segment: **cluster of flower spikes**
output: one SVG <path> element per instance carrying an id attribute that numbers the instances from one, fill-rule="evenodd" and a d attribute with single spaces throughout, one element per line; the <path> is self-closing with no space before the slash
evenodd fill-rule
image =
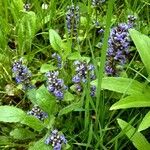
<path id="1" fill-rule="evenodd" d="M 29 112 L 28 110 L 27 114 L 34 116 L 38 119 L 42 121 L 49 116 L 48 115 L 48 114 L 44 112 L 36 105 L 34 106 L 33 107 Z"/>
<path id="2" fill-rule="evenodd" d="M 58 78 L 59 72 L 57 71 L 50 71 L 46 73 L 47 81 L 47 87 L 48 91 L 54 95 L 58 100 L 62 100 L 64 96 L 64 90 L 68 89 L 67 88 L 64 84 L 64 83 L 63 79 Z"/>
<path id="3" fill-rule="evenodd" d="M 19 60 L 14 62 L 12 67 L 12 71 L 14 75 L 15 79 L 18 84 L 22 84 L 23 85 L 25 89 L 29 87 L 31 87 L 30 79 L 31 77 L 31 73 L 28 69 L 27 66 L 23 65 L 23 63 L 22 58 L 20 59 Z"/>
<path id="4" fill-rule="evenodd" d="M 99 4 L 103 4 L 101 3 L 105 2 L 105 0 L 92 0 L 92 6 L 97 7 L 101 5 Z"/>
<path id="5" fill-rule="evenodd" d="M 53 58 L 57 60 L 57 67 L 60 68 L 62 67 L 62 60 L 59 54 L 55 53 L 52 54 L 52 58 Z"/>
<path id="6" fill-rule="evenodd" d="M 79 11 L 79 7 L 77 6 L 72 5 L 67 7 L 66 18 L 66 26 L 68 31 L 68 35 L 71 36 L 75 37 L 76 35 L 77 37 L 77 33 L 79 26 L 80 18 Z"/>
<path id="7" fill-rule="evenodd" d="M 107 75 L 110 76 L 118 76 L 120 71 L 124 68 L 123 67 L 126 63 L 128 59 L 129 54 L 130 40 L 128 29 L 133 27 L 135 19 L 132 19 L 135 17 L 131 16 L 133 17 L 128 17 L 128 23 L 121 23 L 117 26 L 111 29 L 110 36 L 108 42 L 108 47 L 107 54 L 106 65 L 105 70 Z"/>
<path id="8" fill-rule="evenodd" d="M 57 129 L 56 129 L 52 131 L 50 136 L 45 140 L 45 144 L 49 145 L 50 143 L 52 145 L 53 149 L 54 150 L 61 150 L 63 142 L 65 145 L 67 142 L 67 141 L 64 135 L 61 135 L 59 134 Z"/>
<path id="9" fill-rule="evenodd" d="M 76 74 L 72 79 L 72 80 L 75 84 L 76 90 L 79 92 L 83 91 L 82 90 L 82 83 L 85 83 L 87 81 L 88 75 L 90 79 L 90 80 L 94 80 L 95 79 L 95 75 L 94 73 L 95 67 L 91 64 L 86 63 L 88 62 L 82 61 L 78 61 L 78 60 L 74 62 L 74 64 L 76 68 L 75 69 Z M 96 88 L 95 86 L 91 86 L 90 89 L 90 94 L 93 98 L 95 96 Z"/>

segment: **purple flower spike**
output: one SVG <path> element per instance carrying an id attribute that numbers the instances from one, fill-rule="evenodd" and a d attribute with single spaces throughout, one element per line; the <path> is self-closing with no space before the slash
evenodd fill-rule
<path id="1" fill-rule="evenodd" d="M 46 141 L 45 139 L 45 144 L 50 145 L 50 143 L 53 147 L 53 150 L 61 150 L 62 148 L 62 144 L 67 144 L 67 141 L 64 135 L 60 135 L 58 131 L 58 129 L 57 131 L 56 129 L 52 131 L 49 137 L 47 137 Z"/>
<path id="2" fill-rule="evenodd" d="M 77 75 L 73 77 L 72 81 L 75 83 L 79 83 L 81 80 L 81 78 Z"/>
<path id="3" fill-rule="evenodd" d="M 128 23 L 121 23 L 117 26 L 112 28 L 110 34 L 110 36 L 108 42 L 108 48 L 106 61 L 106 65 L 105 70 L 107 75 L 110 76 L 118 76 L 119 73 L 127 61 L 128 56 L 129 54 L 130 40 L 129 36 L 128 29 L 134 26 L 134 21 L 137 19 L 133 16 L 128 16 Z M 117 66 L 122 66 L 118 70 Z"/>
<path id="4" fill-rule="evenodd" d="M 75 37 L 76 35 L 77 37 L 77 32 L 79 25 L 80 18 L 79 11 L 79 7 L 77 6 L 71 5 L 73 6 L 68 6 L 67 9 L 68 9 L 66 15 L 66 26 L 68 31 L 68 35 L 71 36 L 71 35 Z"/>
<path id="5" fill-rule="evenodd" d="M 64 96 L 64 92 L 66 89 L 66 85 L 65 87 L 63 79 L 58 78 L 59 72 L 57 71 L 50 71 L 52 72 L 48 72 L 46 73 L 47 81 L 47 87 L 48 91 L 54 95 L 58 100 L 62 100 Z"/>
<path id="6" fill-rule="evenodd" d="M 48 115 L 48 114 L 44 112 L 36 105 L 31 109 L 31 110 L 26 113 L 33 116 L 34 116 L 38 119 L 42 121 L 49 116 Z M 48 141 L 47 140 L 47 142 L 48 142 Z"/>
<path id="7" fill-rule="evenodd" d="M 88 76 L 90 80 L 94 80 L 96 77 L 94 72 L 95 68 L 94 65 L 90 64 L 86 63 L 88 62 L 82 61 L 78 61 L 78 60 L 74 62 L 75 68 L 76 66 L 75 70 L 76 74 L 75 75 L 72 79 L 72 80 L 75 84 L 75 87 L 77 92 L 81 92 L 82 90 L 82 83 L 86 83 L 87 81 Z M 95 94 L 94 89 L 91 95 L 92 96 L 94 97 Z"/>
<path id="8" fill-rule="evenodd" d="M 54 150 L 61 150 L 61 145 L 62 144 L 58 143 L 54 146 Z"/>
<path id="9" fill-rule="evenodd" d="M 63 99 L 64 94 L 60 91 L 55 90 L 54 93 L 54 95 L 58 98 L 56 99 L 61 99 L 59 100 Z"/>
<path id="10" fill-rule="evenodd" d="M 23 65 L 22 59 L 18 59 L 20 60 L 14 62 L 12 67 L 12 71 L 16 81 L 18 84 L 22 84 L 25 88 L 26 89 L 29 87 L 31 87 L 30 79 L 32 75 L 31 76 L 31 72 L 28 70 L 27 66 Z"/>

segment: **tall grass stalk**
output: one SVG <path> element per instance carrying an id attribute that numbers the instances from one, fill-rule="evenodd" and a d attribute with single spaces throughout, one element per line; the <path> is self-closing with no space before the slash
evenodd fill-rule
<path id="1" fill-rule="evenodd" d="M 97 74 L 98 80 L 97 91 L 96 96 L 97 94 L 96 103 L 96 129 L 98 129 L 98 124 L 100 120 L 100 128 L 103 129 L 104 125 L 104 101 L 102 97 L 101 98 L 102 90 L 101 86 L 102 82 L 102 79 L 104 76 L 105 65 L 107 49 L 108 47 L 108 40 L 110 31 L 111 21 L 113 9 L 114 4 L 115 0 L 109 0 L 108 5 L 107 14 L 106 23 L 106 27 L 104 35 L 104 38 L 101 54 L 100 68 L 98 70 L 98 76 Z"/>

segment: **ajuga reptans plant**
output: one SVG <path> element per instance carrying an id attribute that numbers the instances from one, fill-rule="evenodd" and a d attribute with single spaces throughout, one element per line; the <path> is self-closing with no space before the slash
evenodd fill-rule
<path id="1" fill-rule="evenodd" d="M 94 73 L 95 67 L 91 64 L 86 63 L 88 62 L 82 61 L 76 61 L 74 62 L 75 70 L 76 74 L 75 75 L 72 79 L 72 80 L 75 84 L 75 87 L 78 92 L 81 92 L 82 90 L 82 83 L 88 82 L 87 81 L 88 76 L 91 81 L 95 79 L 95 75 Z M 96 88 L 95 86 L 91 86 L 90 91 L 91 89 L 90 94 L 90 95 L 94 97 L 95 95 Z"/>
<path id="2" fill-rule="evenodd" d="M 118 76 L 120 72 L 121 71 L 128 60 L 130 44 L 130 39 L 128 29 L 133 28 L 135 23 L 136 18 L 133 16 L 128 16 L 128 22 L 126 23 L 121 23 L 117 25 L 118 26 L 112 28 L 110 32 L 110 36 L 108 42 L 108 47 L 106 63 L 106 68 L 105 66 L 106 74 L 109 76 Z"/>
<path id="3" fill-rule="evenodd" d="M 79 7 L 77 6 L 72 5 L 67 7 L 66 18 L 66 25 L 68 33 L 69 36 L 76 37 L 78 32 L 80 18 L 79 11 Z"/>

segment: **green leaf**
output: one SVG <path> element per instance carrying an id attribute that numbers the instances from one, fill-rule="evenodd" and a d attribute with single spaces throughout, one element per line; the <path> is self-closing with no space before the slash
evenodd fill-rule
<path id="1" fill-rule="evenodd" d="M 46 141 L 43 139 L 42 139 L 38 141 L 33 144 L 33 146 L 31 146 L 30 145 L 29 150 L 53 150 L 52 146 L 48 145 L 47 146 L 44 142 Z"/>
<path id="2" fill-rule="evenodd" d="M 145 92 L 149 93 L 150 92 L 150 88 L 148 87 L 145 89 L 145 85 L 135 80 L 127 78 L 117 77 L 106 77 L 102 79 L 102 88 L 105 89 L 116 92 L 121 93 L 128 94 L 126 95 L 136 94 L 134 95 L 138 94 L 136 95 L 143 93 L 144 91 L 145 90 Z M 91 84 L 97 86 L 97 84 L 98 80 L 95 80 L 91 82 Z"/>
<path id="3" fill-rule="evenodd" d="M 88 22 L 86 17 L 82 17 L 81 15 L 80 21 L 80 25 L 86 27 Z"/>
<path id="4" fill-rule="evenodd" d="M 44 128 L 44 127 L 43 123 L 36 118 L 32 116 L 26 114 L 25 112 L 18 108 L 11 106 L 0 106 L 0 121 L 4 122 L 8 122 L 12 123 L 19 122 L 22 124 L 23 124 L 27 125 L 35 130 L 40 131 Z"/>
<path id="5" fill-rule="evenodd" d="M 42 64 L 41 69 L 40 67 L 40 72 L 43 73 L 45 73 L 49 71 L 56 70 L 57 68 L 51 64 Z"/>
<path id="6" fill-rule="evenodd" d="M 37 131 L 41 131 L 44 127 L 43 121 L 42 123 L 40 120 L 33 116 L 25 114 L 26 115 L 22 121 L 20 123 L 24 124 L 32 128 Z"/>
<path id="7" fill-rule="evenodd" d="M 130 140 L 131 142 L 132 140 L 133 145 L 139 150 L 148 150 L 150 149 L 150 145 L 144 136 L 139 132 L 132 126 L 128 123 L 121 119 L 117 119 L 119 125 L 123 131 L 127 136 Z"/>
<path id="8" fill-rule="evenodd" d="M 64 97 L 64 101 L 73 101 L 74 99 L 74 95 L 67 91 L 66 93 L 65 91 Z"/>
<path id="9" fill-rule="evenodd" d="M 51 29 L 49 31 L 49 37 L 50 43 L 52 47 L 55 51 L 59 51 L 61 54 L 61 46 L 62 42 L 61 38 L 57 32 L 55 30 Z"/>
<path id="10" fill-rule="evenodd" d="M 0 106 L 0 121 L 5 122 L 11 122 L 9 123 L 14 122 L 21 122 L 23 118 L 24 118 L 26 114 L 20 109 L 15 107 L 9 106 Z"/>
<path id="11" fill-rule="evenodd" d="M 82 57 L 80 58 L 79 59 L 79 60 L 83 61 L 87 61 L 85 62 L 89 63 L 91 59 L 90 57 Z"/>
<path id="12" fill-rule="evenodd" d="M 35 134 L 29 130 L 24 128 L 18 128 L 14 129 L 14 130 L 10 132 L 10 134 L 14 139 L 23 140 L 27 139 L 31 139 L 35 138 Z"/>
<path id="13" fill-rule="evenodd" d="M 3 145 L 8 145 L 12 143 L 12 140 L 11 142 L 10 137 L 2 136 L 0 136 L 0 146 Z"/>
<path id="14" fill-rule="evenodd" d="M 18 12 L 22 10 L 23 10 L 23 1 L 21 0 L 12 0 L 13 6 L 15 10 L 16 8 Z"/>
<path id="15" fill-rule="evenodd" d="M 35 105 L 36 105 L 36 89 L 31 89 L 27 91 L 27 96 L 30 101 Z"/>
<path id="16" fill-rule="evenodd" d="M 82 104 L 82 102 L 80 101 L 76 103 L 73 103 L 70 105 L 66 107 L 61 110 L 60 111 L 58 115 L 60 116 L 68 113 L 73 111 L 73 110 L 81 108 Z"/>
<path id="17" fill-rule="evenodd" d="M 150 127 L 150 110 L 145 116 L 139 126 L 138 131 L 142 131 Z"/>
<path id="18" fill-rule="evenodd" d="M 129 32 L 132 39 L 139 53 L 143 63 L 144 63 L 145 66 L 149 75 L 150 75 L 150 67 L 149 63 L 150 57 L 150 38 L 147 36 L 143 34 L 142 34 L 134 29 L 130 29 Z"/>
<path id="19" fill-rule="evenodd" d="M 22 54 L 25 46 L 26 46 L 26 51 L 29 52 L 30 52 L 31 44 L 33 39 L 35 35 L 36 29 L 37 28 L 36 25 L 37 25 L 36 20 L 36 16 L 34 12 L 30 11 L 31 12 L 26 12 L 23 17 L 22 17 L 20 22 L 18 22 L 18 41 L 20 53 Z"/>
<path id="20" fill-rule="evenodd" d="M 81 56 L 79 52 L 75 52 L 71 53 L 68 57 L 68 60 L 76 60 L 81 59 Z"/>
<path id="21" fill-rule="evenodd" d="M 110 110 L 123 109 L 129 108 L 140 107 L 150 107 L 150 100 L 148 96 L 147 98 L 147 96 L 143 94 L 138 94 L 140 95 L 135 95 L 127 96 L 127 97 L 120 100 L 111 106 Z"/>
<path id="22" fill-rule="evenodd" d="M 21 0 L 12 0 L 10 1 L 11 3 L 10 7 L 11 9 L 10 10 L 13 17 L 14 22 L 18 22 L 21 16 L 21 12 L 23 11 L 23 1 Z"/>
<path id="23" fill-rule="evenodd" d="M 62 55 L 61 53 L 62 60 L 66 60 L 66 56 L 67 58 L 68 56 L 71 52 L 71 44 L 68 42 L 62 42 L 61 47 L 63 51 Z"/>
<path id="24" fill-rule="evenodd" d="M 36 101 L 35 103 L 42 108 L 42 110 L 48 113 L 49 115 L 49 116 L 53 114 L 56 110 L 57 109 L 56 104 L 56 102 L 55 97 L 50 94 L 44 85 L 42 85 L 36 92 Z"/>

